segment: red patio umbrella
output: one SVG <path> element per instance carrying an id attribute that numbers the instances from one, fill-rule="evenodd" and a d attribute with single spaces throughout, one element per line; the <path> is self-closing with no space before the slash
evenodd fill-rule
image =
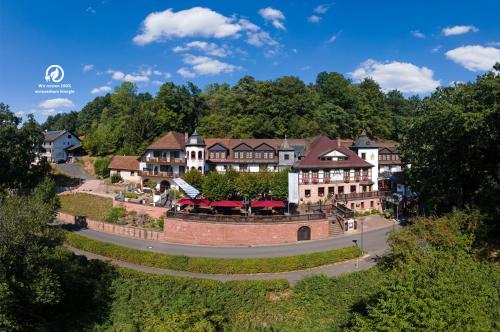
<path id="1" fill-rule="evenodd" d="M 186 198 L 182 198 L 177 201 L 178 206 L 179 205 L 184 205 L 203 206 L 210 206 L 210 201 L 206 199 L 196 199 Z"/>
<path id="2" fill-rule="evenodd" d="M 285 203 L 282 201 L 278 201 L 265 200 L 261 201 L 252 201 L 250 205 L 253 208 L 264 208 L 268 207 L 273 208 L 283 208 L 285 207 Z"/>
<path id="3" fill-rule="evenodd" d="M 244 202 L 242 201 L 223 200 L 219 201 L 215 201 L 210 203 L 211 206 L 214 207 L 229 207 L 233 208 L 236 207 L 240 207 L 240 208 L 244 206 Z"/>

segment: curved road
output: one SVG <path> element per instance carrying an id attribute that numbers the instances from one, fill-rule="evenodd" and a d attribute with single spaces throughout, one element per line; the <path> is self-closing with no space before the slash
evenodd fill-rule
<path id="1" fill-rule="evenodd" d="M 361 233 L 337 237 L 324 240 L 310 241 L 284 245 L 237 247 L 226 246 L 222 247 L 174 244 L 130 238 L 86 229 L 81 229 L 77 233 L 99 241 L 108 242 L 131 248 L 169 254 L 192 256 L 231 258 L 242 258 L 287 256 L 328 250 L 352 245 L 355 239 L 361 246 Z M 388 247 L 386 240 L 389 232 L 395 227 L 390 225 L 382 228 L 370 230 L 363 233 L 363 242 L 364 250 L 369 253 L 361 258 L 305 270 L 276 273 L 246 274 L 205 274 L 154 268 L 117 260 L 69 247 L 75 254 L 83 255 L 90 259 L 98 259 L 114 265 L 152 274 L 210 279 L 222 281 L 239 280 L 287 279 L 292 285 L 307 276 L 318 274 L 324 274 L 328 276 L 336 276 L 347 273 L 368 269 L 373 267 Z"/>
<path id="2" fill-rule="evenodd" d="M 365 252 L 371 253 L 384 251 L 387 247 L 386 241 L 389 232 L 394 228 L 390 225 L 382 228 L 364 231 L 361 242 L 361 233 L 357 233 L 353 235 L 347 235 L 321 240 L 315 240 L 297 243 L 261 246 L 219 246 L 187 245 L 145 240 L 141 239 L 132 238 L 86 229 L 82 229 L 75 232 L 96 240 L 113 243 L 121 246 L 160 253 L 200 257 L 239 258 L 252 258 L 267 257 L 288 256 L 297 255 L 305 253 L 317 252 L 350 246 L 354 244 L 355 239 Z"/>

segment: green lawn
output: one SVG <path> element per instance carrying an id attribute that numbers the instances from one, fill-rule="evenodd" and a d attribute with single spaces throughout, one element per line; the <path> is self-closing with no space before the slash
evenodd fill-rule
<path id="1" fill-rule="evenodd" d="M 103 221 L 106 216 L 112 207 L 112 199 L 99 196 L 82 193 L 76 193 L 78 194 L 64 195 L 60 195 L 61 206 L 60 211 L 68 213 L 74 215 L 82 215 L 92 219 Z"/>
<path id="2" fill-rule="evenodd" d="M 107 257 L 140 265 L 158 268 L 212 274 L 238 274 L 261 273 L 274 273 L 305 269 L 331 264 L 355 258 L 363 254 L 358 247 L 354 246 L 321 252 L 290 256 L 266 258 L 239 258 L 232 259 L 201 257 L 192 257 L 164 254 L 129 248 L 106 242 L 97 241 L 84 236 L 67 232 L 65 242 L 73 247 Z"/>

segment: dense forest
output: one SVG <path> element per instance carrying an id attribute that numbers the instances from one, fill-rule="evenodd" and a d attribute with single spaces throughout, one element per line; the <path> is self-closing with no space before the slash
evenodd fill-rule
<path id="1" fill-rule="evenodd" d="M 368 78 L 356 85 L 340 74 L 321 72 L 313 84 L 307 85 L 297 77 L 287 76 L 270 81 L 258 81 L 250 76 L 245 76 L 232 87 L 227 84 L 210 84 L 202 90 L 193 84 L 179 85 L 170 82 L 162 85 L 155 97 L 148 93 L 137 93 L 137 88 L 134 84 L 126 82 L 116 87 L 114 92 L 94 99 L 79 111 L 49 116 L 42 128 L 51 130 L 68 129 L 85 138 L 84 147 L 92 155 L 124 154 L 140 154 L 147 145 L 167 131 L 192 132 L 196 126 L 199 132 L 206 137 L 260 138 L 289 137 L 303 138 L 323 134 L 333 137 L 353 138 L 362 130 L 366 130 L 371 136 L 398 140 L 403 125 L 421 103 L 419 97 L 406 98 L 397 90 L 384 93 L 376 82 Z"/>

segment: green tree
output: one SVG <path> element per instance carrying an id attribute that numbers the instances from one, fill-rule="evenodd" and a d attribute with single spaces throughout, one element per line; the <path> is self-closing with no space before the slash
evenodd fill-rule
<path id="1" fill-rule="evenodd" d="M 500 175 L 498 164 L 500 157 L 499 143 L 500 119 L 499 97 L 500 93 L 500 76 L 490 72 L 478 78 L 476 82 L 456 85 L 454 87 L 440 88 L 431 96 L 424 99 L 414 117 L 410 119 L 400 147 L 403 161 L 412 166 L 406 170 L 412 190 L 418 193 L 420 208 L 427 213 L 441 213 L 451 211 L 454 207 L 462 208 L 466 206 L 479 207 L 493 217 L 500 215 L 500 206 L 497 201 L 500 194 Z"/>
<path id="2" fill-rule="evenodd" d="M 26 121 L 21 126 L 21 118 L 15 116 L 10 110 L 8 105 L 0 103 L 0 192 L 7 189 L 22 188 L 28 188 L 35 185 L 48 174 L 50 167 L 45 160 L 41 160 L 36 164 L 37 153 L 41 150 L 41 146 L 44 140 L 44 136 L 40 126 L 37 124 L 32 115 L 29 115 Z"/>
<path id="3" fill-rule="evenodd" d="M 203 187 L 204 180 L 204 176 L 201 172 L 196 169 L 192 169 L 185 173 L 184 178 L 185 181 L 194 187 L 198 189 L 202 189 Z"/>
<path id="4" fill-rule="evenodd" d="M 214 171 L 208 173 L 205 177 L 202 188 L 203 188 L 203 193 L 207 199 L 212 201 L 223 200 L 227 199 L 234 194 L 234 186 L 231 178 L 227 174 L 219 173 Z"/>

